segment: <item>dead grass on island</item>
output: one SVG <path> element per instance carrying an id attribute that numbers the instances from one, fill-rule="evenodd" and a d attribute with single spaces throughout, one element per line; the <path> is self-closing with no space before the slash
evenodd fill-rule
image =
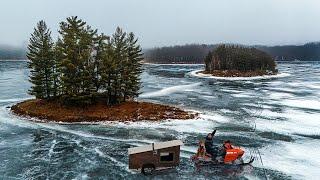
<path id="1" fill-rule="evenodd" d="M 177 108 L 165 105 L 158 104 L 146 102 L 132 102 L 134 101 L 125 102 L 121 104 L 112 106 L 108 106 L 102 103 L 100 103 L 86 107 L 87 108 L 64 106 L 57 102 L 42 100 L 35 99 L 31 100 L 28 100 L 17 104 L 11 107 L 11 109 L 14 113 L 22 116 L 35 117 L 39 119 L 58 122 L 66 122 L 70 123 L 75 122 L 88 122 L 111 121 L 116 121 L 120 122 L 131 121 L 133 122 L 146 120 L 147 121 L 157 121 L 169 119 L 182 119 L 180 120 L 196 118 L 197 114 L 195 113 L 187 112 Z"/>

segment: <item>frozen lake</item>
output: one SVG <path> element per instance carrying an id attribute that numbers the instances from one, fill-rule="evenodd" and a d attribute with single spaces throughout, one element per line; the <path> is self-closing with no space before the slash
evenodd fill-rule
<path id="1" fill-rule="evenodd" d="M 179 139 L 183 141 L 181 164 L 178 168 L 153 175 L 154 179 L 218 179 L 231 177 L 249 179 L 265 179 L 265 175 L 272 179 L 313 179 L 320 176 L 320 63 L 312 62 L 291 63 L 283 62 L 278 64 L 279 71 L 287 75 L 269 78 L 255 79 L 230 80 L 207 78 L 196 76 L 192 72 L 203 68 L 203 65 L 145 65 L 142 77 L 143 87 L 141 91 L 140 100 L 173 105 L 186 109 L 200 112 L 199 118 L 182 121 L 176 120 L 172 121 L 168 120 L 158 123 L 143 122 L 135 123 L 104 123 L 93 125 L 70 125 L 35 123 L 12 115 L 7 107 L 18 102 L 32 97 L 26 93 L 29 88 L 27 62 L 23 61 L 16 62 L 0 61 L 0 179 L 117 179 L 140 179 L 149 178 L 128 169 L 128 161 L 127 148 L 142 145 L 153 142 Z M 235 145 L 245 147 L 247 158 L 251 155 L 258 157 L 253 165 L 244 168 L 226 169 L 205 168 L 197 171 L 190 160 L 190 156 L 196 151 L 198 141 L 214 129 L 218 129 L 214 143 L 220 144 L 225 140 L 231 140 Z M 261 154 L 262 163 L 259 157 L 258 150 Z"/>

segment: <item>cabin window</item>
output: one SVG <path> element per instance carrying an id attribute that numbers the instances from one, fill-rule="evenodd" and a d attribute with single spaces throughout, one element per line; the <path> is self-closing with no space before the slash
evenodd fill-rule
<path id="1" fill-rule="evenodd" d="M 160 155 L 160 162 L 173 162 L 174 160 L 174 153 L 172 152 L 161 152 Z"/>

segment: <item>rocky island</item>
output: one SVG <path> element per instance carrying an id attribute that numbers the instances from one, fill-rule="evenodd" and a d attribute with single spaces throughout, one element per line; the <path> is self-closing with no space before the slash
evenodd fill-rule
<path id="1" fill-rule="evenodd" d="M 142 71 L 142 51 L 137 39 L 133 33 L 129 33 L 123 32 L 121 28 L 117 28 L 115 33 L 111 36 L 107 36 L 102 33 L 98 35 L 98 31 L 87 25 L 86 22 L 75 16 L 66 19 L 66 21 L 60 23 L 59 37 L 55 43 L 51 37 L 51 32 L 44 21 L 40 21 L 35 28 L 29 42 L 27 55 L 30 72 L 29 80 L 32 84 L 29 94 L 35 96 L 37 99 L 28 100 L 17 104 L 11 107 L 12 112 L 18 115 L 31 117 L 35 117 L 44 121 L 67 122 L 86 122 L 109 121 L 139 121 L 143 120 L 156 121 L 168 119 L 187 119 L 194 118 L 196 114 L 184 111 L 178 108 L 147 102 L 137 102 L 137 98 L 140 92 L 140 75 Z"/>
<path id="2" fill-rule="evenodd" d="M 212 51 L 209 52 L 205 58 L 205 70 L 199 73 L 208 74 L 213 76 L 224 77 L 250 77 L 268 75 L 273 75 L 277 74 L 276 64 L 274 59 L 266 53 L 262 51 L 252 47 L 247 47 L 239 45 L 228 45 L 222 44 Z"/>

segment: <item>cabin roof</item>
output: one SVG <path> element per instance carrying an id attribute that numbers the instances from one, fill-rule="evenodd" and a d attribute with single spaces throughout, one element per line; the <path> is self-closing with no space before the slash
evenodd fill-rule
<path id="1" fill-rule="evenodd" d="M 160 149 L 168 148 L 170 147 L 179 146 L 183 145 L 183 142 L 180 140 L 171 140 L 173 141 L 160 142 L 154 143 L 154 148 L 155 150 Z M 144 152 L 151 151 L 153 150 L 152 145 L 153 144 L 148 144 L 150 145 L 140 146 L 138 147 L 128 148 L 128 154 L 135 154 Z"/>

